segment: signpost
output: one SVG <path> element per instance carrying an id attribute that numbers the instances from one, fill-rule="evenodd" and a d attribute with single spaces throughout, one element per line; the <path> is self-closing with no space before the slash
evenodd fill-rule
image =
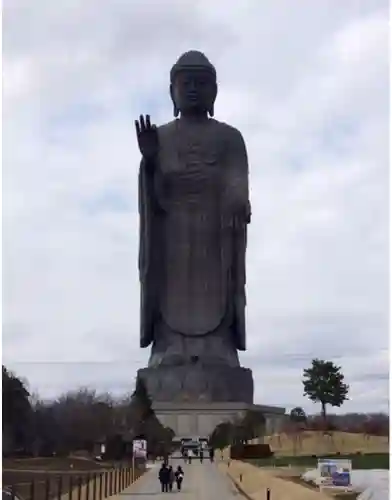
<path id="1" fill-rule="evenodd" d="M 132 464 L 132 482 L 136 481 L 135 480 L 135 458 L 143 458 L 145 461 L 147 458 L 147 441 L 145 440 L 134 440 L 133 443 Z"/>

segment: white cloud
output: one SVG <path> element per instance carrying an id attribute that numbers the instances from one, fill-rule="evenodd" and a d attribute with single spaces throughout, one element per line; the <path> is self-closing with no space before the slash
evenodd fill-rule
<path id="1" fill-rule="evenodd" d="M 217 67 L 220 85 L 216 116 L 240 128 L 247 143 L 250 162 L 253 218 L 250 230 L 248 258 L 248 351 L 241 358 L 254 371 L 257 402 L 314 407 L 302 399 L 301 372 L 314 356 L 334 359 L 342 366 L 353 391 L 345 410 L 387 409 L 388 264 L 387 209 L 388 152 L 387 1 L 337 2 L 302 0 L 294 8 L 291 2 L 259 2 L 252 0 L 227 7 L 227 2 L 93 2 L 76 0 L 54 5 L 42 1 L 8 0 L 4 6 L 3 214 L 4 289 L 3 326 L 4 362 L 29 378 L 33 387 L 52 395 L 75 384 L 91 384 L 117 391 L 132 387 L 136 369 L 146 364 L 148 352 L 138 348 L 139 297 L 137 267 L 138 224 L 136 183 L 139 158 L 132 122 L 140 112 L 150 112 L 158 124 L 170 119 L 172 110 L 168 90 L 169 69 L 183 50 L 200 47 Z"/>

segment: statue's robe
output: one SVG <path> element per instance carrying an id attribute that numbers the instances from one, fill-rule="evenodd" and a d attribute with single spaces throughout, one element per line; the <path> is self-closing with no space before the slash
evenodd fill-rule
<path id="1" fill-rule="evenodd" d="M 246 148 L 240 132 L 229 125 L 211 119 L 205 124 L 188 124 L 175 120 L 158 128 L 159 146 L 159 156 L 153 174 L 147 170 L 143 160 L 140 167 L 139 186 L 140 238 L 139 263 L 141 287 L 141 347 L 147 347 L 154 339 L 155 326 L 158 321 L 164 321 L 171 331 L 188 336 L 201 336 L 213 333 L 229 315 L 233 343 L 236 349 L 245 351 L 245 258 L 247 225 L 250 215 L 248 184 L 248 166 Z"/>

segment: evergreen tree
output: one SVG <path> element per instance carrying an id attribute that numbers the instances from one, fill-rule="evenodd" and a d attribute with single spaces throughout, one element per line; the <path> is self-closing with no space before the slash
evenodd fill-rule
<path id="1" fill-rule="evenodd" d="M 302 383 L 304 387 L 304 393 L 311 401 L 321 403 L 321 414 L 324 422 L 326 425 L 326 404 L 336 407 L 340 407 L 348 397 L 349 386 L 344 383 L 344 376 L 341 371 L 341 367 L 336 365 L 332 362 L 313 358 L 311 367 L 304 370 Z"/>
<path id="2" fill-rule="evenodd" d="M 3 437 L 10 452 L 14 448 L 29 448 L 31 443 L 32 419 L 33 412 L 29 399 L 30 395 L 25 382 L 7 369 L 3 364 L 2 367 L 2 392 L 3 414 Z"/>

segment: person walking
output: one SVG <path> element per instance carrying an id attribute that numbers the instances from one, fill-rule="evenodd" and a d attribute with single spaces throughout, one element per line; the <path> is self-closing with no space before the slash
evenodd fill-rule
<path id="1" fill-rule="evenodd" d="M 181 491 L 182 484 L 184 477 L 184 473 L 182 468 L 179 464 L 175 473 L 175 478 L 177 486 L 177 490 L 180 491 Z"/>
<path id="2" fill-rule="evenodd" d="M 204 455 L 202 448 L 199 453 L 200 463 L 203 463 Z"/>
<path id="3" fill-rule="evenodd" d="M 165 462 L 164 462 L 161 467 L 159 471 L 158 477 L 161 484 L 161 491 L 164 492 L 168 492 L 169 490 L 169 479 L 170 477 L 169 470 Z"/>
<path id="4" fill-rule="evenodd" d="M 175 480 L 175 474 L 171 465 L 170 464 L 168 471 L 168 482 L 169 480 L 168 487 L 170 492 L 172 492 L 173 488 L 173 484 Z"/>

